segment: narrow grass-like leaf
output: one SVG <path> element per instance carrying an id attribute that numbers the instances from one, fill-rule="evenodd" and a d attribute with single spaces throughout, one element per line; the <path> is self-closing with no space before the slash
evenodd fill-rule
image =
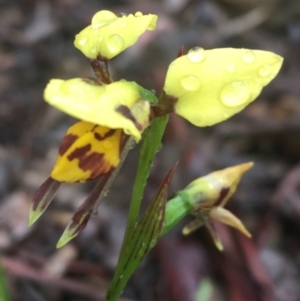
<path id="1" fill-rule="evenodd" d="M 126 238 L 132 231 L 138 218 L 140 210 L 140 206 L 143 195 L 144 189 L 151 169 L 152 163 L 158 150 L 161 148 L 161 140 L 165 130 L 166 125 L 168 121 L 168 114 L 159 118 L 154 119 L 150 127 L 146 129 L 143 136 L 142 145 L 140 151 L 138 167 L 134 185 L 131 200 L 127 227 L 124 241 L 126 242 Z"/>
<path id="2" fill-rule="evenodd" d="M 160 236 L 162 231 L 165 214 L 165 210 L 168 192 L 168 188 L 173 175 L 178 164 L 176 163 L 164 180 L 152 202 L 150 204 L 141 220 L 137 223 L 132 235 L 128 238 L 126 246 L 124 248 L 123 259 L 121 263 L 120 263 L 109 288 L 107 292 L 106 301 L 112 301 L 116 300 L 121 293 L 127 282 L 140 263 L 155 244 Z"/>

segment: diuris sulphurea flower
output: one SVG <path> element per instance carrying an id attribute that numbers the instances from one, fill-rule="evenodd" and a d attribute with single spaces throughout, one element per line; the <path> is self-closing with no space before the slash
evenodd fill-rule
<path id="1" fill-rule="evenodd" d="M 267 85 L 278 73 L 283 61 L 282 57 L 271 52 L 258 50 L 226 48 L 207 50 L 196 46 L 185 55 L 181 56 L 172 62 L 168 69 L 163 90 L 165 94 L 165 98 L 161 100 L 155 109 L 159 115 L 164 114 L 168 111 L 173 112 L 181 116 L 197 126 L 210 126 L 225 120 L 239 112 L 256 99 L 263 87 Z"/>
<path id="2" fill-rule="evenodd" d="M 150 91 L 143 88 L 134 82 L 130 82 L 123 80 L 106 85 L 100 85 L 95 81 L 79 78 L 67 80 L 53 79 L 47 85 L 44 93 L 44 97 L 47 102 L 61 110 L 67 112 L 74 117 L 96 124 L 114 129 L 121 129 L 127 134 L 133 136 L 137 143 L 141 138 L 141 134 L 145 128 L 149 125 L 151 118 L 151 113 L 150 109 L 151 103 L 157 102 L 155 95 Z"/>
<path id="3" fill-rule="evenodd" d="M 276 76 L 282 64 L 283 58 L 271 52 L 258 50 L 226 48 L 207 50 L 198 47 L 192 48 L 185 56 L 183 49 L 168 68 L 165 81 L 159 99 L 149 90 L 132 81 L 120 80 L 113 82 L 108 69 L 108 61 L 135 43 L 146 30 L 155 30 L 157 15 L 144 15 L 139 12 L 134 15 L 116 14 L 106 10 L 102 10 L 94 15 L 90 24 L 76 36 L 74 44 L 89 60 L 97 78 L 52 79 L 47 85 L 44 92 L 45 101 L 62 111 L 80 120 L 68 130 L 60 148 L 58 157 L 50 176 L 41 186 L 34 197 L 30 212 L 29 224 L 33 224 L 40 216 L 51 202 L 61 183 L 83 182 L 98 178 L 99 182 L 91 193 L 74 215 L 58 244 L 59 248 L 78 234 L 85 226 L 94 210 L 113 180 L 129 150 L 133 140 L 140 142 L 144 131 L 155 118 L 172 113 L 178 114 L 196 126 L 209 126 L 224 121 L 242 110 L 258 96 L 263 88 Z M 249 234 L 232 214 L 224 209 L 225 202 L 210 204 L 206 199 L 192 213 L 197 217 L 196 222 L 184 229 L 185 234 L 203 223 L 215 234 L 210 226 L 209 218 L 218 219 L 237 228 L 245 234 Z M 224 200 L 230 196 L 231 187 L 225 194 Z M 193 190 L 194 183 L 187 190 Z M 221 248 L 217 238 L 215 238 L 217 245 Z"/>
<path id="4" fill-rule="evenodd" d="M 155 30 L 157 19 L 157 15 L 150 14 L 148 15 L 144 15 L 140 12 L 127 15 L 123 13 L 119 15 L 115 15 L 112 11 L 102 10 L 94 15 L 91 21 L 91 25 L 88 26 L 76 35 L 74 44 L 88 59 L 95 59 L 100 57 L 107 60 L 111 59 L 135 43 L 140 36 L 147 30 Z"/>
<path id="5" fill-rule="evenodd" d="M 112 129 L 83 121 L 79 121 L 69 128 L 63 140 L 58 153 L 58 157 L 50 176 L 41 186 L 34 196 L 30 212 L 29 224 L 33 224 L 42 214 L 47 208 L 54 197 L 61 183 L 85 182 L 99 177 L 109 173 L 117 167 L 120 161 L 120 155 L 122 143 L 123 132 L 119 129 Z"/>

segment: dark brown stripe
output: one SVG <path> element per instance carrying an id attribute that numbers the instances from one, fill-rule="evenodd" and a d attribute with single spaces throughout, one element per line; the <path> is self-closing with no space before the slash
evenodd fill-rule
<path id="1" fill-rule="evenodd" d="M 226 188 L 222 188 L 220 192 L 219 196 L 217 200 L 214 204 L 214 206 L 218 206 L 221 205 L 222 202 L 228 194 L 230 190 L 230 188 L 228 187 L 224 187 Z"/>
<path id="2" fill-rule="evenodd" d="M 59 152 L 60 155 L 63 156 L 71 146 L 78 138 L 78 136 L 73 134 L 67 134 L 63 139 L 63 140 L 60 147 Z"/>
<path id="3" fill-rule="evenodd" d="M 95 132 L 94 135 L 95 139 L 99 141 L 104 140 L 109 137 L 113 136 L 115 134 L 116 130 L 115 129 L 111 129 L 106 133 L 105 132 L 104 136 L 101 136 L 99 133 Z"/>
<path id="4" fill-rule="evenodd" d="M 135 124 L 136 128 L 140 131 L 144 130 L 143 129 L 142 125 L 136 120 L 135 116 L 133 116 L 133 115 L 129 108 L 123 105 L 121 105 L 117 107 L 116 111 L 123 115 L 126 118 L 130 120 Z"/>
<path id="5" fill-rule="evenodd" d="M 91 144 L 88 144 L 82 147 L 78 148 L 76 148 L 70 155 L 69 154 L 67 158 L 71 161 L 74 159 L 78 158 L 79 160 L 86 155 L 86 153 L 90 151 L 91 149 Z"/>

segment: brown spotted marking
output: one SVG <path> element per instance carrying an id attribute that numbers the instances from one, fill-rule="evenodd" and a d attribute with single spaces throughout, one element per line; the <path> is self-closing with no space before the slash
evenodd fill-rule
<path id="1" fill-rule="evenodd" d="M 143 126 L 137 121 L 135 117 L 132 113 L 129 108 L 123 105 L 121 105 L 117 107 L 116 111 L 123 115 L 126 118 L 132 121 L 135 125 L 138 130 L 141 131 L 143 130 Z"/>
<path id="2" fill-rule="evenodd" d="M 80 160 L 80 158 L 84 157 L 88 151 L 89 152 L 91 149 L 91 144 L 88 144 L 82 147 L 76 148 L 72 153 L 67 156 L 69 157 L 67 157 L 69 161 L 71 161 L 76 158 Z"/>
<path id="3" fill-rule="evenodd" d="M 105 139 L 114 135 L 116 131 L 115 129 L 111 129 L 102 136 L 99 133 L 95 132 L 94 135 L 95 139 L 99 141 L 105 140 Z"/>
<path id="4" fill-rule="evenodd" d="M 78 211 L 73 215 L 73 216 L 71 224 L 69 228 L 69 230 L 71 230 L 75 228 L 77 228 L 73 235 L 76 234 L 76 235 L 82 231 L 86 226 L 90 218 L 93 211 L 92 209 L 87 210 L 83 209 Z"/>
<path id="5" fill-rule="evenodd" d="M 71 161 L 75 159 L 78 159 L 79 161 L 78 165 L 81 170 L 86 171 L 90 171 L 91 173 L 89 180 L 93 179 L 110 171 L 114 168 L 108 161 L 104 160 L 104 154 L 95 152 L 93 152 L 89 154 L 88 153 L 91 149 L 91 144 L 89 144 L 85 146 L 80 148 L 76 148 L 67 158 Z M 108 169 L 106 168 L 110 166 L 111 167 L 107 170 Z"/>
<path id="6" fill-rule="evenodd" d="M 91 175 L 89 179 L 93 179 L 100 175 L 104 174 L 108 172 L 113 168 L 114 168 L 110 163 L 104 160 L 104 154 L 99 153 L 95 152 L 92 152 L 92 153 L 86 156 L 79 159 L 79 166 L 82 170 L 91 172 Z M 111 166 L 108 171 L 107 166 Z"/>
<path id="7" fill-rule="evenodd" d="M 59 150 L 59 155 L 62 156 L 63 156 L 72 145 L 79 137 L 76 135 L 72 134 L 68 134 L 64 137 Z"/>
<path id="8" fill-rule="evenodd" d="M 225 187 L 221 189 L 220 193 L 218 198 L 214 204 L 214 206 L 220 206 L 228 194 L 230 190 L 230 188 L 229 187 Z"/>

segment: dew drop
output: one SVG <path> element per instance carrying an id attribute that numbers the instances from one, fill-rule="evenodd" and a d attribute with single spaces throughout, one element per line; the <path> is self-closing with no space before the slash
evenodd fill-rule
<path id="1" fill-rule="evenodd" d="M 124 41 L 122 37 L 121 36 L 117 34 L 113 34 L 108 37 L 107 44 L 108 49 L 113 53 L 117 53 L 121 51 L 122 50 L 124 45 Z"/>
<path id="2" fill-rule="evenodd" d="M 156 90 L 154 89 L 150 89 L 150 92 L 155 95 L 156 95 Z"/>
<path id="3" fill-rule="evenodd" d="M 231 63 L 227 65 L 226 68 L 227 71 L 232 74 L 233 73 L 236 71 L 236 67 L 234 63 Z"/>
<path id="4" fill-rule="evenodd" d="M 250 95 L 250 90 L 248 84 L 244 81 L 235 81 L 228 84 L 223 87 L 220 94 L 220 98 L 223 104 L 230 107 L 234 107 L 247 103 L 249 99 Z"/>
<path id="5" fill-rule="evenodd" d="M 135 15 L 135 17 L 139 17 L 143 16 L 142 12 L 136 12 Z"/>
<path id="6" fill-rule="evenodd" d="M 83 46 L 88 42 L 88 37 L 84 36 L 80 36 L 78 39 L 78 43 Z"/>
<path id="7" fill-rule="evenodd" d="M 104 141 L 103 144 L 104 148 L 108 150 L 112 149 L 113 145 L 112 143 L 108 141 Z"/>
<path id="8" fill-rule="evenodd" d="M 98 214 L 98 209 L 96 208 L 94 209 L 93 209 L 92 213 L 92 217 L 96 217 Z"/>
<path id="9" fill-rule="evenodd" d="M 244 53 L 243 58 L 244 62 L 249 63 L 253 63 L 255 59 L 255 55 L 253 51 L 249 50 L 248 50 Z"/>
<path id="10" fill-rule="evenodd" d="M 271 65 L 267 64 L 264 64 L 266 65 L 261 66 L 258 71 L 259 76 L 264 77 L 265 77 L 269 76 L 272 70 L 272 69 Z"/>
<path id="11" fill-rule="evenodd" d="M 121 22 L 120 25 L 122 27 L 126 27 L 127 25 L 127 23 L 125 22 Z"/>
<path id="12" fill-rule="evenodd" d="M 152 248 L 156 245 L 157 241 L 156 239 L 152 239 L 150 243 L 150 248 Z"/>
<path id="13" fill-rule="evenodd" d="M 119 279 L 122 280 L 124 276 L 122 274 L 121 276 L 120 274 Z"/>
<path id="14" fill-rule="evenodd" d="M 99 28 L 94 28 L 92 32 L 93 32 L 94 35 L 97 35 L 99 32 Z"/>
<path id="15" fill-rule="evenodd" d="M 192 91 L 196 91 L 200 86 L 200 80 L 195 76 L 191 75 L 187 75 L 182 77 L 180 82 L 182 86 L 185 90 Z"/>
<path id="16" fill-rule="evenodd" d="M 91 23 L 93 25 L 103 24 L 104 23 L 111 22 L 117 18 L 117 16 L 113 13 L 109 11 L 105 10 L 101 10 L 103 11 L 100 11 L 93 16 Z"/>
<path id="17" fill-rule="evenodd" d="M 119 18 L 126 17 L 127 17 L 127 14 L 123 12 L 121 12 L 117 15 Z"/>
<path id="18" fill-rule="evenodd" d="M 205 50 L 203 48 L 199 47 L 195 47 L 191 49 L 190 49 L 188 53 L 187 52 L 187 57 L 191 62 L 196 63 L 202 62 L 205 58 Z"/>
<path id="19" fill-rule="evenodd" d="M 99 36 L 98 39 L 99 42 L 102 42 L 103 38 L 103 36 Z"/>
<path id="20" fill-rule="evenodd" d="M 90 114 L 94 111 L 91 109 L 92 108 L 88 106 L 79 102 L 76 102 L 72 104 L 75 110 L 82 111 L 82 113 Z"/>
<path id="21" fill-rule="evenodd" d="M 91 51 L 94 55 L 95 54 L 97 50 L 95 46 L 93 46 L 91 47 Z"/>
<path id="22" fill-rule="evenodd" d="M 99 30 L 99 28 L 104 26 L 108 23 L 105 22 L 101 22 L 103 23 L 92 24 L 91 27 L 93 30 Z"/>

